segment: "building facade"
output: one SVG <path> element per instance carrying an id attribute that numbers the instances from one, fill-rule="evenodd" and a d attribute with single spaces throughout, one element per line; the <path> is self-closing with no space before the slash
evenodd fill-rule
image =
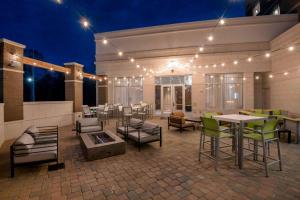
<path id="1" fill-rule="evenodd" d="M 97 100 L 98 104 L 108 103 L 130 105 L 142 101 L 153 104 L 158 115 L 164 115 L 176 110 L 180 110 L 192 115 L 197 115 L 206 110 L 215 110 L 227 112 L 240 109 L 265 108 L 273 106 L 269 99 L 272 91 L 269 81 L 265 77 L 272 72 L 272 58 L 257 55 L 264 55 L 272 50 L 272 41 L 280 35 L 295 26 L 298 22 L 298 15 L 288 15 L 249 17 L 227 19 L 225 25 L 216 27 L 217 20 L 175 24 L 126 30 L 95 34 L 96 50 L 96 74 L 101 75 L 106 75 L 108 78 L 106 82 L 99 82 L 97 88 Z M 108 44 L 103 44 L 103 39 L 108 40 Z M 246 58 L 253 58 L 250 63 Z M 122 51 L 122 56 L 118 55 Z M 213 37 L 208 39 L 209 35 Z"/>
<path id="2" fill-rule="evenodd" d="M 246 15 L 248 16 L 252 16 L 271 15 L 277 15 L 284 14 L 299 13 L 300 9 L 300 1 L 298 0 L 247 0 L 245 1 L 246 5 Z"/>

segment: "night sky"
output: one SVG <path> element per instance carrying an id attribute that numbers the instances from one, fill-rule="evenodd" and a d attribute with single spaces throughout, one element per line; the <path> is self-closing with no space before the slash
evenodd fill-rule
<path id="1" fill-rule="evenodd" d="M 85 71 L 89 72 L 93 72 L 92 62 L 94 62 L 95 48 L 93 33 L 158 25 L 183 22 L 197 21 L 220 18 L 226 9 L 225 17 L 235 17 L 244 16 L 245 12 L 244 4 L 244 0 L 62 0 L 63 4 L 59 5 L 52 0 L 0 0 L 0 6 L 1 10 L 0 15 L 0 38 L 6 38 L 24 44 L 28 48 L 35 49 L 44 55 L 44 60 L 52 63 L 61 65 L 65 62 L 78 62 L 85 65 Z M 79 23 L 80 17 L 87 17 L 92 25 L 91 30 L 84 30 Z"/>

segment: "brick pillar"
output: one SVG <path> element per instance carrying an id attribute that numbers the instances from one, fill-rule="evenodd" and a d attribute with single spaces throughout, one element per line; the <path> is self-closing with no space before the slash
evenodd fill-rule
<path id="1" fill-rule="evenodd" d="M 64 66 L 69 69 L 70 69 L 70 73 L 65 75 L 65 100 L 68 101 L 73 101 L 73 112 L 81 112 L 82 110 L 83 96 L 83 81 L 82 77 L 83 69 L 83 65 L 76 63 L 65 63 Z"/>
<path id="2" fill-rule="evenodd" d="M 23 66 L 22 59 L 25 46 L 6 39 L 0 39 L 0 102 L 4 104 L 4 122 L 19 120 L 23 120 Z"/>

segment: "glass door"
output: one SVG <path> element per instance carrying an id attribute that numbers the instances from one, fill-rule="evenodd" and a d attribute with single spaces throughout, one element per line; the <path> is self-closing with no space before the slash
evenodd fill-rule
<path id="1" fill-rule="evenodd" d="M 172 111 L 173 104 L 172 97 L 172 87 L 170 86 L 163 86 L 162 89 L 162 96 L 161 94 L 162 100 L 161 99 L 162 103 L 162 112 L 168 114 L 166 113 L 171 113 Z"/>
<path id="2" fill-rule="evenodd" d="M 162 87 L 161 103 L 162 107 L 162 114 L 169 114 L 174 111 L 183 111 L 184 105 L 184 86 L 182 85 L 165 85 L 163 86 Z"/>
<path id="3" fill-rule="evenodd" d="M 184 108 L 183 104 L 184 100 L 183 99 L 184 97 L 183 92 L 184 94 L 183 88 L 185 88 L 181 85 L 177 85 L 173 86 L 173 104 L 174 102 L 173 106 L 174 106 L 173 110 L 178 111 L 183 111 L 183 106 Z"/>

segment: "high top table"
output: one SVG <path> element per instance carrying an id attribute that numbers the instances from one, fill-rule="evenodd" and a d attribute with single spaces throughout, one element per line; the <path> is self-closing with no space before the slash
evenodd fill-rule
<path id="1" fill-rule="evenodd" d="M 235 126 L 236 128 L 238 124 L 239 125 L 238 138 L 238 164 L 240 169 L 244 168 L 243 167 L 243 155 L 244 157 L 243 150 L 243 134 L 244 124 L 249 122 L 254 121 L 266 120 L 268 118 L 266 117 L 260 117 L 252 116 L 237 114 L 231 114 L 227 115 L 221 115 L 213 116 L 213 118 L 219 121 L 223 121 L 228 122 L 235 124 Z"/>

